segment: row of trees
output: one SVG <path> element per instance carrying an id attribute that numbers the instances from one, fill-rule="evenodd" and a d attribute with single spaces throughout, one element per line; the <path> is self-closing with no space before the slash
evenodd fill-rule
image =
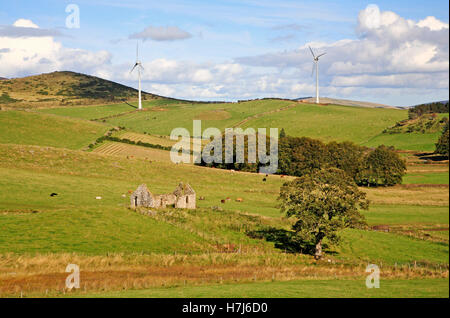
<path id="1" fill-rule="evenodd" d="M 305 137 L 285 137 L 280 139 L 279 167 L 280 173 L 300 177 L 316 170 L 328 168 L 337 168 L 342 170 L 359 185 L 370 186 L 376 186 L 378 185 L 389 186 L 401 183 L 404 174 L 406 170 L 406 164 L 394 150 L 393 148 L 382 145 L 372 150 L 365 147 L 359 146 L 351 142 L 332 142 L 326 145 L 320 141 Z"/>
<path id="2" fill-rule="evenodd" d="M 314 171 L 329 168 L 337 168 L 342 170 L 360 186 L 391 186 L 402 182 L 402 178 L 406 170 L 405 163 L 392 147 L 380 146 L 375 149 L 371 149 L 357 145 L 351 142 L 331 142 L 326 144 L 318 140 L 306 137 L 287 137 L 282 129 L 278 143 L 278 169 L 277 174 L 281 174 L 301 177 Z M 248 163 L 248 136 L 244 137 L 244 155 L 245 159 L 243 163 L 236 163 L 236 138 L 233 144 L 233 163 L 225 163 L 226 150 L 224 136 L 222 140 L 222 163 L 206 163 L 202 161 L 201 165 L 225 169 L 233 169 L 239 171 L 258 172 L 262 165 L 260 162 Z M 269 149 L 270 140 L 267 136 L 266 149 Z M 257 148 L 252 150 L 257 152 Z"/>

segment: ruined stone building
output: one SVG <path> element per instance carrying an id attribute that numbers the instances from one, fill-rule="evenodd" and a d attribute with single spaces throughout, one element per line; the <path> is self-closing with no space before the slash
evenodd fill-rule
<path id="1" fill-rule="evenodd" d="M 131 208 L 141 207 L 154 208 L 164 208 L 172 206 L 176 208 L 192 209 L 196 209 L 196 193 L 189 184 L 180 183 L 172 193 L 159 195 L 154 195 L 150 192 L 145 184 L 141 184 L 130 196 L 130 204 Z"/>

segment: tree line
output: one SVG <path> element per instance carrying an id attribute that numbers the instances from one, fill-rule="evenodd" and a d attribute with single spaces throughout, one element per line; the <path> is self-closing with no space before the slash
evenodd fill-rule
<path id="1" fill-rule="evenodd" d="M 382 145 L 374 149 L 360 146 L 348 141 L 324 143 L 319 140 L 306 137 L 294 137 L 288 136 L 281 130 L 278 147 L 278 167 L 277 174 L 301 177 L 322 169 L 335 168 L 342 170 L 359 186 L 391 186 L 402 182 L 402 178 L 406 171 L 406 165 L 403 159 L 396 153 L 394 148 Z M 245 159 L 243 163 L 238 163 L 234 160 L 230 163 L 225 163 L 224 136 L 222 144 L 222 163 L 206 163 L 202 161 L 200 165 L 225 169 L 231 169 L 239 171 L 257 172 L 263 164 L 259 162 L 253 163 L 248 163 L 248 136 L 244 138 L 244 153 Z M 233 159 L 236 159 L 236 144 L 233 140 Z M 266 150 L 269 146 L 270 140 L 267 136 Z"/>
<path id="2" fill-rule="evenodd" d="M 448 101 L 446 102 L 435 102 L 427 104 L 423 104 L 415 106 L 416 107 L 409 108 L 408 113 L 409 119 L 411 119 L 419 117 L 424 114 L 431 113 L 448 113 L 449 111 L 449 103 Z"/>

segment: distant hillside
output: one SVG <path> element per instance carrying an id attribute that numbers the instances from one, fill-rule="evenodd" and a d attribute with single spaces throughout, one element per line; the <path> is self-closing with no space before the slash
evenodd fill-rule
<path id="1" fill-rule="evenodd" d="M 0 80 L 0 106 L 4 109 L 34 108 L 41 107 L 105 104 L 108 103 L 117 103 L 125 101 L 137 101 L 137 90 L 127 86 L 93 76 L 86 75 L 78 73 L 77 72 L 56 72 L 21 78 Z M 160 96 L 143 92 L 143 99 L 148 100 L 165 98 Z"/>
<path id="2" fill-rule="evenodd" d="M 409 117 L 410 119 L 418 117 L 424 114 L 441 113 L 449 113 L 449 102 L 447 101 L 438 101 L 440 102 L 435 102 L 417 105 L 409 108 Z"/>
<path id="3" fill-rule="evenodd" d="M 383 133 L 391 134 L 408 133 L 420 133 L 424 134 L 429 133 L 434 133 L 441 132 L 446 124 L 448 123 L 448 114 L 441 114 L 440 116 L 434 113 L 430 114 L 426 113 L 418 116 L 412 117 L 403 120 L 398 122 L 393 126 L 385 129 Z"/>
<path id="4" fill-rule="evenodd" d="M 415 107 L 427 105 L 438 104 L 448 104 L 449 102 L 449 100 L 445 100 L 441 101 L 437 101 L 425 103 L 412 106 L 409 107 Z"/>
<path id="5" fill-rule="evenodd" d="M 339 99 L 324 97 L 320 97 L 320 103 L 323 104 L 330 104 L 348 106 L 366 107 L 375 108 L 397 108 L 395 107 L 383 104 L 368 102 L 360 101 L 356 101 L 343 99 Z M 311 103 L 315 103 L 315 97 L 310 97 L 308 98 L 301 98 L 295 99 L 302 102 Z"/>

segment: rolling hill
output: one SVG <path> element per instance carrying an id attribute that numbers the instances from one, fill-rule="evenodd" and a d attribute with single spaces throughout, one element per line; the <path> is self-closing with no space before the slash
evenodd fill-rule
<path id="1" fill-rule="evenodd" d="M 362 145 L 375 146 L 382 144 L 391 145 L 403 150 L 432 151 L 440 133 L 436 131 L 417 132 L 403 131 L 392 135 L 387 130 L 408 118 L 407 109 L 372 103 L 324 98 L 321 105 L 310 103 L 310 99 L 294 100 L 265 98 L 234 103 L 198 102 L 173 99 L 145 93 L 143 103 L 144 111 L 138 113 L 135 106 L 137 93 L 135 89 L 96 77 L 70 72 L 55 72 L 46 74 L 15 79 L 0 80 L 0 109 L 33 109 L 38 108 L 38 112 L 78 119 L 101 121 L 110 126 L 122 126 L 134 132 L 168 136 L 174 127 L 183 127 L 191 130 L 193 119 L 201 119 L 203 127 L 216 127 L 222 130 L 228 127 L 257 128 L 261 127 L 284 128 L 288 135 L 297 136 L 306 136 L 319 139 L 326 142 L 334 140 L 339 141 L 349 140 Z"/>
<path id="2" fill-rule="evenodd" d="M 407 118 L 407 110 L 399 109 L 358 107 L 334 105 L 318 105 L 286 100 L 268 99 L 231 103 L 197 103 L 167 102 L 162 100 L 143 102 L 144 111 L 138 112 L 127 104 L 121 104 L 105 106 L 53 108 L 38 110 L 41 112 L 70 117 L 101 120 L 113 126 L 121 126 L 135 132 L 169 136 L 173 128 L 182 127 L 192 131 L 192 121 L 196 119 L 202 120 L 202 128 L 216 127 L 222 130 L 229 127 L 256 128 L 284 128 L 288 135 L 297 136 L 306 136 L 327 141 L 336 140 L 340 141 L 349 140 L 358 143 L 363 143 L 382 133 L 385 128 L 392 126 L 399 121 Z"/>
<path id="3" fill-rule="evenodd" d="M 30 108 L 62 106 L 85 105 L 92 105 L 117 103 L 125 101 L 133 101 L 137 99 L 137 90 L 130 87 L 96 77 L 73 72 L 63 71 L 12 79 L 7 79 L 0 81 L 0 107 L 7 109 Z M 150 100 L 162 99 L 163 97 L 149 93 L 143 92 L 143 100 Z"/>

